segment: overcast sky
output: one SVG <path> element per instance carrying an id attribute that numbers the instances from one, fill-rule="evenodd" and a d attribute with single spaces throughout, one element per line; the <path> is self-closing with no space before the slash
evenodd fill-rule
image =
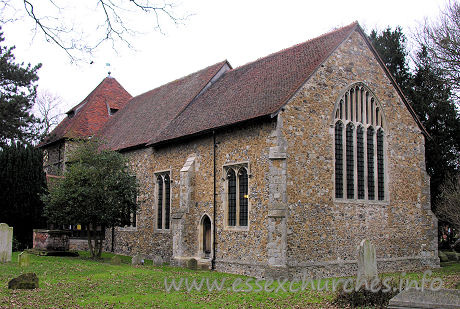
<path id="1" fill-rule="evenodd" d="M 62 97 L 64 105 L 60 108 L 63 113 L 84 99 L 107 75 L 108 71 L 134 96 L 223 60 L 227 59 L 234 68 L 269 54 L 302 42 L 338 27 L 347 25 L 357 20 L 367 33 L 373 28 L 382 29 L 387 26 L 402 26 L 404 32 L 409 36 L 426 17 L 436 17 L 446 0 L 393 0 L 379 1 L 367 0 L 279 1 L 266 0 L 262 1 L 240 0 L 225 1 L 211 0 L 175 1 L 179 6 L 178 12 L 192 13 L 184 25 L 174 26 L 164 20 L 163 25 L 165 35 L 155 32 L 130 38 L 136 50 L 122 48 L 116 53 L 107 46 L 97 52 L 92 59 L 94 63 L 71 64 L 65 53 L 54 45 L 46 43 L 40 35 L 32 39 L 31 25 L 25 18 L 3 27 L 8 45 L 16 45 L 15 54 L 19 61 L 44 64 L 39 73 L 39 90 L 46 89 Z M 86 22 L 80 15 L 74 14 L 79 21 Z M 106 67 L 106 63 L 110 63 L 110 68 Z"/>

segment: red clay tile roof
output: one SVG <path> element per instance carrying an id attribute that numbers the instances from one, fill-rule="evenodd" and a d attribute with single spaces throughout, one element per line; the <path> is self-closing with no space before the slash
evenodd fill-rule
<path id="1" fill-rule="evenodd" d="M 205 92 L 193 102 L 179 115 L 165 127 L 156 127 L 157 134 L 153 136 L 148 145 L 156 144 L 161 142 L 199 133 L 267 115 L 277 112 L 326 59 L 358 26 L 357 22 L 333 31 L 316 38 L 281 51 L 227 72 Z"/>
<path id="2" fill-rule="evenodd" d="M 74 113 L 73 117 L 66 117 L 50 134 L 38 147 L 41 147 L 65 138 L 82 138 L 91 136 L 97 133 L 111 117 L 107 108 L 118 109 L 122 109 L 132 97 L 118 82 L 115 78 L 110 77 L 106 77 L 83 101 L 71 109 L 67 114 Z"/>
<path id="3" fill-rule="evenodd" d="M 122 149 L 145 144 L 162 129 L 166 127 L 179 113 L 187 107 L 190 103 L 206 86 L 219 71 L 228 65 L 227 61 L 223 61 L 204 69 L 135 97 L 107 123 L 98 135 L 102 140 L 106 142 L 105 147 L 113 149 Z"/>
<path id="4" fill-rule="evenodd" d="M 338 29 L 306 42 L 267 56 L 256 61 L 226 72 L 197 97 L 195 97 L 227 62 L 222 62 L 133 98 L 126 107 L 111 119 L 101 131 L 100 136 L 107 142 L 106 147 L 117 150 L 142 145 L 150 145 L 202 132 L 271 114 L 278 111 L 317 68 L 358 26 L 356 22 L 345 27 Z"/>

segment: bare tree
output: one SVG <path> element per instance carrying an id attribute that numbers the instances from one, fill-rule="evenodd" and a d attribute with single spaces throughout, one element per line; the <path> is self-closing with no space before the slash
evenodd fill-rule
<path id="1" fill-rule="evenodd" d="M 132 35 L 151 30 L 163 32 L 161 25 L 165 23 L 181 24 L 187 18 L 176 15 L 176 7 L 173 3 L 165 2 L 167 0 L 102 0 L 80 1 L 58 0 L 22 0 L 22 7 L 17 7 L 17 1 L 7 0 L 0 0 L 0 22 L 6 22 L 14 19 L 12 12 L 22 11 L 23 15 L 32 21 L 35 35 L 42 34 L 47 41 L 53 43 L 66 52 L 72 61 L 81 60 L 80 55 L 85 54 L 90 54 L 105 42 L 110 43 L 115 51 L 120 44 L 133 48 L 131 41 Z"/>
<path id="2" fill-rule="evenodd" d="M 37 118 L 40 119 L 40 123 L 35 127 L 36 137 L 37 135 L 38 142 L 42 141 L 59 123 L 63 116 L 63 114 L 59 108 L 62 104 L 62 98 L 57 95 L 45 90 L 39 92 L 36 98 L 34 106 L 34 112 Z"/>
<path id="3" fill-rule="evenodd" d="M 440 190 L 440 197 L 436 208 L 436 212 L 439 218 L 446 222 L 450 224 L 458 231 L 460 231 L 460 174 L 448 177 L 441 187 Z"/>
<path id="4" fill-rule="evenodd" d="M 460 89 L 460 4 L 455 0 L 448 0 L 446 7 L 442 10 L 440 15 L 437 20 L 425 20 L 425 22 L 415 36 L 416 41 L 422 46 L 425 46 L 428 53 L 433 63 L 443 70 L 445 77 L 450 83 L 454 92 L 459 93 Z"/>

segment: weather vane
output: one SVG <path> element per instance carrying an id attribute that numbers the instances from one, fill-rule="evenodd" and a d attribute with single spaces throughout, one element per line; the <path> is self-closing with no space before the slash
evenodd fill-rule
<path id="1" fill-rule="evenodd" d="M 110 68 L 110 63 L 106 63 L 106 67 L 109 68 Z M 108 71 L 108 75 L 110 78 L 111 72 L 111 71 Z"/>

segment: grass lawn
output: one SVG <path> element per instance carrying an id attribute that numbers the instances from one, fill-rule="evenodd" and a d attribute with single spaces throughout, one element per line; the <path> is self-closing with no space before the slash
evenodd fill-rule
<path id="1" fill-rule="evenodd" d="M 111 265 L 109 261 L 112 255 L 104 252 L 104 261 L 91 261 L 85 252 L 81 252 L 81 257 L 49 257 L 31 256 L 31 263 L 29 267 L 22 268 L 17 265 L 17 253 L 13 253 L 13 262 L 0 265 L 0 308 L 53 308 L 102 307 L 143 308 L 147 307 L 162 308 L 197 308 L 210 307 L 219 308 L 260 307 L 279 308 L 335 308 L 331 303 L 336 293 L 313 290 L 310 285 L 307 289 L 296 292 L 289 292 L 289 282 L 283 285 L 286 290 L 250 292 L 231 291 L 233 283 L 236 288 L 249 289 L 245 282 L 249 277 L 206 271 L 193 271 L 186 269 L 167 266 L 156 267 L 149 265 L 131 267 L 129 257 L 122 257 L 123 263 L 119 265 Z M 190 281 L 195 278 L 199 281 L 208 278 L 210 283 L 216 279 L 220 281 L 225 278 L 224 288 L 220 291 L 207 292 L 205 281 L 202 291 L 187 291 L 184 283 L 179 291 L 167 292 L 165 288 L 165 277 L 170 284 L 172 278 L 186 278 Z M 40 288 L 36 290 L 8 290 L 7 285 L 10 279 L 27 272 L 35 272 L 40 280 Z M 460 280 L 460 263 L 451 263 L 434 271 L 432 277 L 441 277 L 448 288 L 453 288 Z M 410 273 L 403 278 L 421 280 L 423 273 Z M 249 283 L 254 290 L 260 289 L 253 279 Z M 275 289 L 278 285 L 276 281 L 268 288 Z M 300 289 L 301 283 L 292 286 Z M 397 274 L 387 274 L 391 276 L 400 276 Z M 324 279 L 320 284 L 324 287 Z"/>

